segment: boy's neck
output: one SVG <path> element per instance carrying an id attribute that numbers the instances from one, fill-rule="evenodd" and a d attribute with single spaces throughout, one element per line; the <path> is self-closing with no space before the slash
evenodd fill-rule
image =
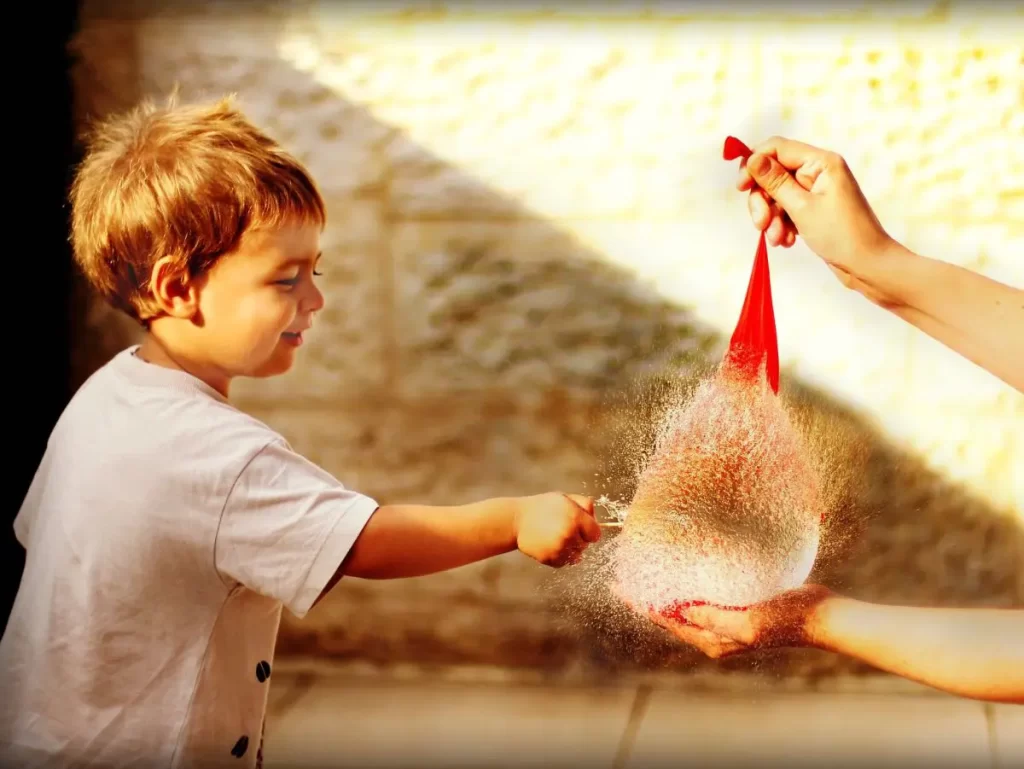
<path id="1" fill-rule="evenodd" d="M 142 359 L 150 364 L 185 372 L 199 379 L 227 398 L 231 379 L 225 373 L 209 363 L 202 363 L 186 351 L 182 350 L 150 329 L 147 333 L 137 352 Z"/>

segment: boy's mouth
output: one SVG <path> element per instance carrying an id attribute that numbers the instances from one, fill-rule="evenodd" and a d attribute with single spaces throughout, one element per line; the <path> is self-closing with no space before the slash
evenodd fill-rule
<path id="1" fill-rule="evenodd" d="M 302 332 L 283 332 L 281 336 L 286 343 L 296 347 L 301 346 L 303 342 Z"/>

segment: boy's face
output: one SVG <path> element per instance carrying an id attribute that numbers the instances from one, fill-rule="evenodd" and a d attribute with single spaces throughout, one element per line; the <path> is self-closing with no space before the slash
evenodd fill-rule
<path id="1" fill-rule="evenodd" d="M 223 256 L 199 282 L 198 319 L 202 326 L 204 352 L 228 379 L 237 376 L 266 377 L 282 374 L 291 368 L 297 350 L 303 342 L 303 333 L 311 327 L 314 313 L 323 307 L 324 297 L 314 284 L 315 269 L 320 256 L 319 229 L 316 225 L 299 224 L 281 228 L 247 233 L 236 251 Z"/>

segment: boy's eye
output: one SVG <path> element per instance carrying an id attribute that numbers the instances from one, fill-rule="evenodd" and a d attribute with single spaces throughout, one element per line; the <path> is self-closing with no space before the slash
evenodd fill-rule
<path id="1" fill-rule="evenodd" d="M 283 279 L 275 281 L 276 284 L 284 285 L 288 286 L 292 286 L 296 285 L 298 281 L 298 277 L 294 277 L 296 278 Z"/>
<path id="2" fill-rule="evenodd" d="M 318 277 L 323 275 L 323 273 L 318 271 L 314 270 L 312 274 Z"/>

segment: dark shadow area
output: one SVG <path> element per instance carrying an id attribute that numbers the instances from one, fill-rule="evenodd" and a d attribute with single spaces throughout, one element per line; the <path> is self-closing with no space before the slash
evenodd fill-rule
<path id="1" fill-rule="evenodd" d="M 649 442 L 666 382 L 691 379 L 715 364 L 724 344 L 720 335 L 570 235 L 412 142 L 407 135 L 264 51 L 243 62 L 236 53 L 198 53 L 184 45 L 179 60 L 165 50 L 160 55 L 179 63 L 183 98 L 210 97 L 237 90 L 243 103 L 275 100 L 273 132 L 287 144 L 314 111 L 323 124 L 323 153 L 361 151 L 381 166 L 363 188 L 330 195 L 335 206 L 349 199 L 384 200 L 386 227 L 432 226 L 439 233 L 428 253 L 391 247 L 390 273 L 379 278 L 399 332 L 389 358 L 414 402 L 419 382 L 450 382 L 448 392 L 422 393 L 425 401 L 447 400 L 434 417 L 472 426 L 460 451 L 480 460 L 480 475 L 501 489 L 519 487 L 531 492 L 543 481 L 489 446 L 520 440 L 515 411 L 502 411 L 502 394 L 515 394 L 538 403 L 533 413 L 558 424 L 558 434 L 579 448 L 579 482 L 599 473 L 610 480 L 596 491 L 627 500 L 632 490 L 629 463 L 623 464 L 622 442 Z M 891 603 L 978 606 L 1024 606 L 1024 534 L 1017 523 L 899 449 L 854 410 L 783 372 L 784 394 L 805 434 L 828 450 L 832 477 L 826 553 L 813 578 L 857 597 Z M 659 631 L 626 629 L 607 603 L 574 601 L 567 591 L 552 591 L 543 632 L 524 620 L 522 632 L 488 626 L 487 617 L 537 612 L 456 595 L 445 609 L 452 617 L 466 611 L 466 643 L 438 644 L 434 638 L 436 604 L 400 617 L 368 614 L 373 588 L 356 586 L 342 597 L 354 604 L 327 637 L 287 621 L 279 647 L 280 654 L 322 654 L 383 664 L 397 662 L 512 664 L 558 670 L 581 658 L 606 672 L 661 668 L 753 670 L 817 677 L 860 668 L 835 656 L 808 652 L 762 654 L 717 664 L 665 640 Z M 124 108 L 143 94 L 165 95 L 175 83 L 174 70 L 141 81 L 131 24 L 126 20 L 88 38 L 79 83 L 83 115 Z M 418 433 L 415 420 L 392 410 L 384 394 L 380 403 L 368 402 L 359 450 L 374 458 L 381 486 L 364 490 L 385 499 L 400 492 L 386 485 L 409 460 L 438 455 L 438 474 L 452 449 Z M 131 340 L 134 328 L 82 304 L 77 307 L 75 354 L 77 382 Z M 585 583 L 590 573 L 585 565 L 559 578 L 568 589 Z M 495 394 L 493 411 L 482 411 L 474 390 Z M 345 266 L 352 254 L 325 250 L 325 262 Z M 480 343 L 480 334 L 503 335 L 500 345 Z M 407 447 L 388 446 L 388 435 L 401 435 Z M 525 146 L 504 148 L 509 153 L 530 153 Z M 737 309 L 745 285 L 737 286 Z"/>
<path id="2" fill-rule="evenodd" d="M 77 163 L 84 151 L 82 137 L 93 121 L 136 104 L 141 97 L 135 27 L 135 20 L 145 17 L 141 5 L 129 0 L 83 0 L 79 5 L 77 34 L 68 41 L 71 89 L 67 103 L 73 131 L 71 152 Z M 94 300 L 92 290 L 76 268 L 71 274 L 70 299 L 74 332 L 70 347 L 69 378 L 71 392 L 75 392 L 94 370 L 118 350 L 137 339 L 138 329 L 133 322 Z"/>
<path id="3" fill-rule="evenodd" d="M 26 230 L 28 257 L 32 263 L 28 283 L 12 284 L 6 310 L 12 322 L 8 335 L 8 353 L 19 374 L 9 378 L 10 400 L 17 415 L 19 440 L 6 476 L 3 524 L 0 540 L 5 571 L 2 597 L 5 627 L 24 567 L 24 553 L 11 528 L 43 453 L 50 433 L 70 394 L 68 355 L 71 328 L 68 307 L 71 265 L 65 197 L 73 155 L 74 133 L 71 110 L 73 93 L 70 78 L 70 58 L 66 48 L 77 24 L 77 2 L 61 0 L 47 6 L 47 24 L 41 25 L 31 78 L 20 79 L 34 92 L 27 99 L 42 106 L 33 108 L 33 128 L 19 132 L 16 154 L 32 165 L 16 174 L 19 196 L 37 218 Z M 13 223 L 17 229 L 26 226 L 21 222 Z"/>

